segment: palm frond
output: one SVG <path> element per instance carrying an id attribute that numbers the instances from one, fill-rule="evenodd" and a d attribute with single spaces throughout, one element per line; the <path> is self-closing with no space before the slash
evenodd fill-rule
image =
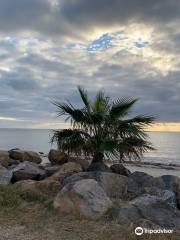
<path id="1" fill-rule="evenodd" d="M 89 101 L 88 96 L 87 91 L 86 91 L 80 86 L 78 86 L 78 90 L 80 94 L 82 100 L 84 104 L 88 111 L 89 113 L 91 111 L 91 107 L 90 100 Z"/>
<path id="2" fill-rule="evenodd" d="M 117 100 L 113 102 L 110 112 L 111 113 L 109 113 L 112 118 L 118 118 L 123 117 L 129 112 L 132 107 L 138 100 L 138 99 L 127 98 L 123 98 L 121 99 L 117 99 Z"/>
<path id="3" fill-rule="evenodd" d="M 109 99 L 106 95 L 105 97 L 105 93 L 103 91 L 99 91 L 96 96 L 94 102 L 93 101 L 92 106 L 93 112 L 99 112 L 103 113 L 107 112 L 107 110 L 109 106 Z"/>
<path id="4" fill-rule="evenodd" d="M 130 119 L 124 120 L 126 123 L 130 123 L 137 124 L 141 126 L 146 125 L 144 126 L 150 125 L 154 122 L 155 118 L 154 116 L 143 115 L 139 115 L 135 117 Z"/>

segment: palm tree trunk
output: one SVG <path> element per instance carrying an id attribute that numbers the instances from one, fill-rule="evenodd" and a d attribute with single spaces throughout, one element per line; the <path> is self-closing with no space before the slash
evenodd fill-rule
<path id="1" fill-rule="evenodd" d="M 122 153 L 120 153 L 120 157 L 119 161 L 120 163 L 124 162 L 124 154 Z"/>
<path id="2" fill-rule="evenodd" d="M 93 158 L 92 163 L 99 162 L 103 162 L 104 154 L 101 152 L 95 152 Z"/>

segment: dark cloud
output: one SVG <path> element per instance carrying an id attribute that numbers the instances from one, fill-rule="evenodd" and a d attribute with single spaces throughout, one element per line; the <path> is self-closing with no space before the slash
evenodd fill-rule
<path id="1" fill-rule="evenodd" d="M 85 25 L 86 26 L 90 26 L 94 25 L 95 28 L 98 24 L 105 27 L 108 25 L 126 23 L 133 20 L 157 23 L 166 23 L 170 21 L 174 21 L 175 19 L 179 18 L 180 10 L 180 2 L 177 0 L 153 0 L 149 1 L 139 0 L 98 0 L 100 1 L 93 0 L 89 1 L 79 0 L 73 0 L 69 1 L 63 0 L 61 3 L 61 13 L 65 19 L 74 24 L 76 24 L 79 26 Z"/>
<path id="2" fill-rule="evenodd" d="M 89 1 L 79 0 L 60 0 L 57 6 L 53 8 L 52 1 L 48 0 L 18 0 L 14 1 L 10 0 L 0 0 L 0 28 L 1 32 L 5 33 L 9 32 L 13 33 L 20 32 L 26 32 L 33 31 L 39 33 L 49 34 L 61 37 L 67 37 L 72 36 L 76 37 L 89 29 L 101 27 L 107 27 L 123 25 L 127 24 L 129 22 L 143 22 L 148 24 L 159 25 L 162 27 L 178 19 L 180 14 L 180 4 L 179 0 L 153 0 L 149 1 L 139 0 L 93 0 Z"/>
<path id="3" fill-rule="evenodd" d="M 149 1 L 141 0 L 92 0 L 88 1 L 82 0 L 59 0 L 59 5 L 53 5 L 51 0 L 0 0 L 0 58 L 1 62 L 0 69 L 0 107 L 2 116 L 13 117 L 30 121 L 58 121 L 55 117 L 55 107 L 51 104 L 52 100 L 63 100 L 68 99 L 78 106 L 80 105 L 80 99 L 77 93 L 76 85 L 81 85 L 89 90 L 90 96 L 94 96 L 96 90 L 103 89 L 112 97 L 131 96 L 141 98 L 134 111 L 138 113 L 148 113 L 158 115 L 158 121 L 180 121 L 180 87 L 179 54 L 180 44 L 178 28 L 180 21 L 180 0 L 153 0 Z M 147 29 L 153 28 L 150 38 L 138 42 L 130 36 L 132 28 L 128 33 L 128 27 L 132 27 L 133 23 L 138 29 L 138 24 L 144 24 Z M 113 26 L 120 32 L 123 25 L 125 28 L 122 39 L 113 47 L 115 34 L 111 35 L 107 32 L 112 32 Z M 91 42 L 92 34 L 94 29 L 103 33 Z M 68 45 L 63 39 L 68 39 L 72 44 Z M 101 53 L 96 51 L 100 49 Z"/>

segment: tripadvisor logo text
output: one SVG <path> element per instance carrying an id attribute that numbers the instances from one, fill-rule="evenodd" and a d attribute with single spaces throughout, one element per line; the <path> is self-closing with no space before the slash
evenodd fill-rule
<path id="1" fill-rule="evenodd" d="M 172 234 L 173 232 L 173 230 L 171 229 L 150 229 L 139 227 L 138 226 L 135 230 L 135 234 L 137 235 L 148 234 Z"/>

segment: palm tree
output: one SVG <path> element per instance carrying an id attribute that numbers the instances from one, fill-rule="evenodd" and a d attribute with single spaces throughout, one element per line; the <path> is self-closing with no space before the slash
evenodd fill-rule
<path id="1" fill-rule="evenodd" d="M 94 100 L 90 101 L 87 92 L 82 87 L 78 87 L 78 90 L 83 103 L 83 108 L 77 108 L 68 101 L 63 103 L 59 102 L 52 102 L 58 108 L 58 116 L 66 116 L 66 121 L 70 121 L 72 127 L 68 129 L 54 131 L 54 134 L 52 138 L 52 142 L 56 142 L 59 149 L 70 154 L 89 155 L 93 157 L 93 162 L 102 162 L 105 155 L 112 159 L 120 157 L 121 162 L 124 158 L 135 159 L 140 159 L 145 151 L 154 149 L 151 144 L 147 139 L 149 138 L 144 130 L 144 128 L 153 123 L 155 117 L 143 115 L 136 116 L 132 118 L 128 118 L 131 109 L 137 101 L 137 99 L 125 98 L 117 99 L 113 101 L 101 91 L 98 92 Z"/>

